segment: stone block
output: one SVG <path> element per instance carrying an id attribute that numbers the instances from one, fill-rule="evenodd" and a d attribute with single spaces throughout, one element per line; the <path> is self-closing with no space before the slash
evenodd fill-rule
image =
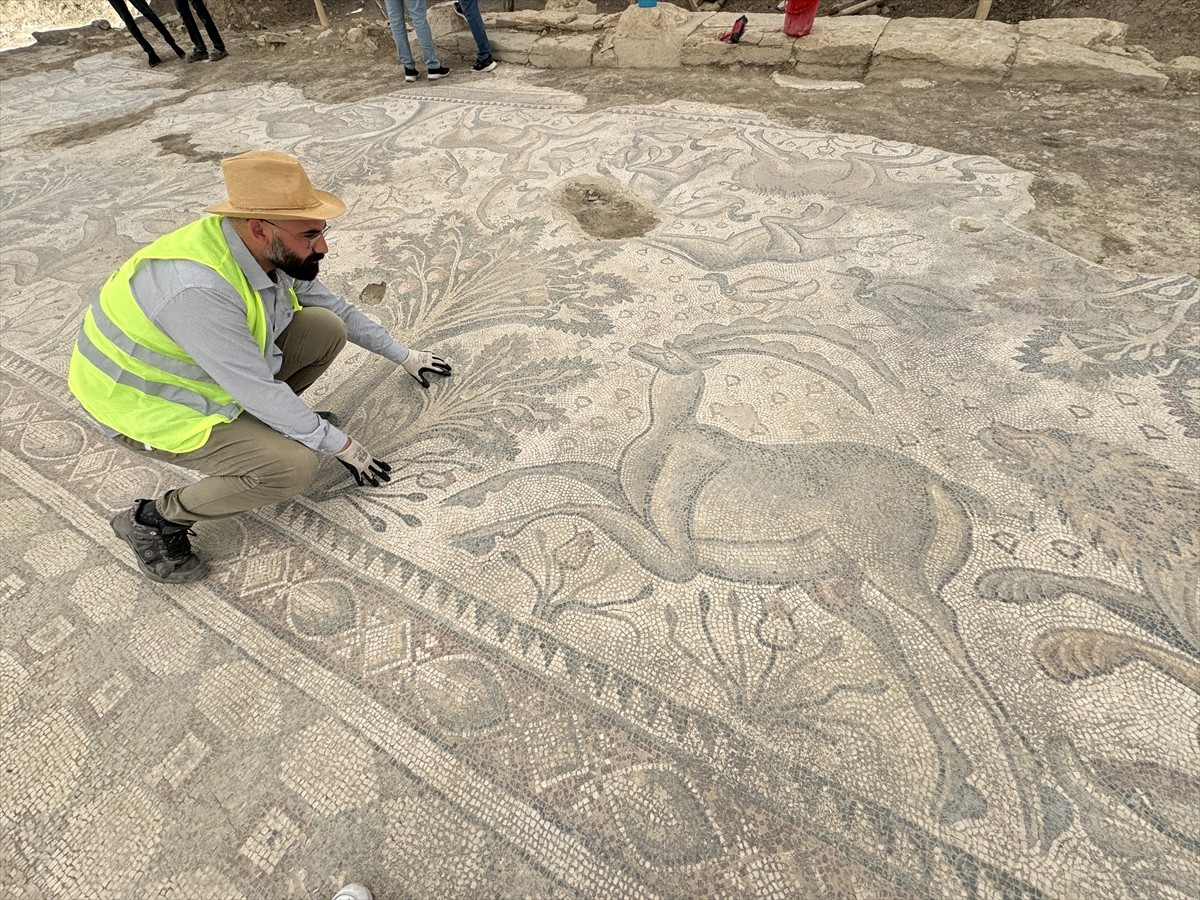
<path id="1" fill-rule="evenodd" d="M 598 68 L 617 67 L 617 58 L 613 44 L 611 30 L 601 36 L 601 40 L 593 55 L 592 66 Z"/>
<path id="2" fill-rule="evenodd" d="M 701 12 L 692 14 L 692 30 L 687 37 L 681 50 L 681 64 L 686 66 L 705 65 L 728 65 L 734 63 L 733 54 L 735 47 L 719 41 L 719 37 L 728 30 L 732 22 L 728 14 Z"/>
<path id="3" fill-rule="evenodd" d="M 866 71 L 873 51 L 890 19 L 880 16 L 850 16 L 846 17 L 818 17 L 809 35 L 793 40 L 792 58 L 797 74 L 810 78 L 859 79 Z"/>
<path id="4" fill-rule="evenodd" d="M 530 52 L 534 44 L 540 39 L 541 35 L 535 33 L 496 29 L 496 31 L 489 30 L 488 37 L 492 50 L 492 55 L 497 59 L 503 62 L 517 64 L 528 64 L 530 60 Z M 473 57 L 476 49 L 473 39 L 469 42 L 470 52 Z"/>
<path id="5" fill-rule="evenodd" d="M 875 45 L 866 78 L 871 81 L 923 76 L 941 81 L 984 82 L 1000 82 L 1008 72 L 1015 53 L 1018 35 L 1016 27 L 997 22 L 932 18 L 899 18 L 889 22 Z"/>
<path id="6" fill-rule="evenodd" d="M 565 16 L 554 24 L 554 30 L 573 32 L 597 32 L 603 29 L 615 26 L 619 16 L 613 15 L 590 15 L 576 14 L 569 16 Z"/>
<path id="7" fill-rule="evenodd" d="M 621 15 L 615 28 L 605 40 L 596 56 L 596 64 L 627 68 L 673 68 L 681 65 L 683 43 L 697 25 L 694 16 L 674 4 L 663 4 L 652 7 L 629 6 Z"/>
<path id="8" fill-rule="evenodd" d="M 782 87 L 799 91 L 827 92 L 855 90 L 860 89 L 864 86 L 862 82 L 856 81 L 817 79 L 805 79 L 788 76 L 775 71 L 772 75 L 772 80 Z"/>
<path id="9" fill-rule="evenodd" d="M 596 31 L 614 25 L 618 17 L 614 15 L 581 14 L 573 11 L 552 11 L 522 10 L 511 13 L 501 12 L 485 16 L 485 23 L 489 29 L 493 27 L 503 29 L 530 31 L 541 33 L 560 31 L 577 32 L 587 32 Z"/>
<path id="10" fill-rule="evenodd" d="M 31 36 L 35 43 L 47 45 L 65 45 L 71 42 L 74 36 L 72 33 L 73 29 L 59 29 L 47 31 L 34 31 Z"/>
<path id="11" fill-rule="evenodd" d="M 686 66 L 740 64 L 758 66 L 779 66 L 787 63 L 790 58 L 792 39 L 782 33 L 783 15 L 765 14 L 749 16 L 749 22 L 739 44 L 722 43 L 718 38 L 729 29 L 740 13 L 700 13 L 693 16 L 695 27 L 685 40 L 681 55 L 681 63 Z"/>
<path id="12" fill-rule="evenodd" d="M 472 60 L 476 57 L 477 48 L 471 33 L 467 31 L 458 31 L 444 35 L 437 39 L 439 54 L 444 50 L 456 55 Z M 489 38 L 494 37 L 490 33 Z"/>
<path id="13" fill-rule="evenodd" d="M 443 38 L 456 32 L 468 31 L 467 24 L 453 12 L 452 5 L 448 3 L 429 7 L 427 11 L 427 17 L 436 43 L 441 44 Z"/>
<path id="14" fill-rule="evenodd" d="M 578 15 L 573 12 L 567 11 L 518 10 L 510 12 L 500 12 L 484 14 L 485 25 L 489 28 L 532 31 L 540 31 L 555 27 L 559 23 L 573 19 Z"/>
<path id="15" fill-rule="evenodd" d="M 791 53 L 790 41 L 776 40 L 774 35 L 758 36 L 758 40 L 745 38 L 736 45 L 719 41 L 719 36 L 729 28 L 727 24 L 721 29 L 706 28 L 695 31 L 685 40 L 681 53 L 681 64 L 687 66 L 717 65 L 724 66 L 737 64 L 770 67 L 784 65 L 789 61 Z"/>
<path id="16" fill-rule="evenodd" d="M 597 10 L 597 4 L 588 0 L 545 0 L 544 8 L 547 12 L 554 11 L 571 11 L 577 13 L 595 15 Z"/>
<path id="17" fill-rule="evenodd" d="M 591 65 L 594 52 L 601 39 L 599 34 L 560 34 L 543 36 L 535 41 L 528 54 L 529 64 L 545 68 L 583 68 Z"/>
<path id="18" fill-rule="evenodd" d="M 782 47 L 786 46 L 789 52 L 795 39 L 783 33 L 783 24 L 785 16 L 781 14 L 768 13 L 748 16 L 748 23 L 745 31 L 741 39 L 741 43 L 749 42 L 757 46 L 766 47 L 775 46 Z"/>
<path id="19" fill-rule="evenodd" d="M 1026 20 L 1019 23 L 1018 28 L 1020 37 L 1036 37 L 1088 47 L 1093 47 L 1098 44 L 1123 44 L 1129 27 L 1123 23 L 1106 19 L 1086 17 L 1077 18 L 1055 18 Z"/>
<path id="20" fill-rule="evenodd" d="M 1140 45 L 1128 45 L 1120 47 L 1101 44 L 1093 48 L 1098 51 L 1127 56 L 1156 69 L 1165 67 L 1154 56 L 1148 48 Z"/>
<path id="21" fill-rule="evenodd" d="M 1022 37 L 1019 43 L 1010 81 L 1015 84 L 1055 83 L 1078 88 L 1116 88 L 1161 91 L 1168 83 L 1168 76 L 1136 60 L 1112 53 L 1098 52 L 1076 44 L 1035 37 Z"/>
<path id="22" fill-rule="evenodd" d="M 1184 90 L 1194 90 L 1200 83 L 1200 57 L 1189 55 L 1174 57 L 1167 65 L 1164 70 L 1174 85 Z"/>

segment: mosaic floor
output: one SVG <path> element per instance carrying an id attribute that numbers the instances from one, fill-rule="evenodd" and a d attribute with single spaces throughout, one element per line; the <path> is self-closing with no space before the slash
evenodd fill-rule
<path id="1" fill-rule="evenodd" d="M 582 97 L 529 87 L 511 66 L 495 78 L 321 107 L 283 84 L 186 96 L 165 76 L 109 54 L 4 84 L 1 480 L 0 876 L 5 897 L 326 897 L 352 877 L 385 898 L 406 896 L 787 897 L 1186 897 L 1200 884 L 1200 453 L 1200 297 L 1195 280 L 1113 272 L 1072 257 L 1011 225 L 1029 203 L 1026 175 L 995 162 L 858 136 L 796 132 L 742 111 L 689 105 L 585 111 Z M 195 545 L 215 570 L 207 582 L 170 589 L 144 581 L 105 521 L 112 511 L 189 476 L 128 455 L 93 431 L 64 388 L 67 355 L 86 304 L 125 256 L 221 197 L 218 158 L 265 146 L 293 153 L 350 207 L 335 227 L 326 279 L 413 346 L 441 349 L 456 374 L 425 393 L 383 360 L 348 351 L 311 395 L 398 471 L 386 490 L 357 490 L 331 461 L 302 499 L 201 529 Z"/>

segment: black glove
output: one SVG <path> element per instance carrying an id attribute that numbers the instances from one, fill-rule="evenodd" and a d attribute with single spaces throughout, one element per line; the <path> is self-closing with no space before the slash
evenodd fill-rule
<path id="1" fill-rule="evenodd" d="M 383 483 L 389 482 L 391 467 L 387 462 L 374 458 L 362 445 L 350 437 L 349 446 L 334 455 L 351 473 L 360 487 L 365 483 L 378 488 Z"/>
<path id="2" fill-rule="evenodd" d="M 401 364 L 405 371 L 426 388 L 430 387 L 426 374 L 430 373 L 442 376 L 450 376 L 452 367 L 440 356 L 427 351 L 421 351 L 410 349 L 405 361 Z"/>

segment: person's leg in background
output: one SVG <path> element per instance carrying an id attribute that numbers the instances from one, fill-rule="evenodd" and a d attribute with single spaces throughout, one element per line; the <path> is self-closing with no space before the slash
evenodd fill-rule
<path id="1" fill-rule="evenodd" d="M 110 4 L 117 13 L 130 35 L 147 55 L 151 67 L 158 65 L 161 61 L 154 49 L 142 34 L 124 0 L 109 0 Z"/>
<path id="2" fill-rule="evenodd" d="M 404 0 L 383 0 L 396 48 L 399 61 L 405 72 L 405 81 L 416 81 L 418 74 L 412 53 L 405 22 L 405 5 Z"/>
<path id="3" fill-rule="evenodd" d="M 175 7 L 194 46 L 193 50 L 187 57 L 189 63 L 204 60 L 218 61 L 228 56 L 218 30 L 203 0 L 175 0 Z M 208 50 L 203 37 L 192 14 L 193 5 L 212 44 L 212 51 Z"/>
<path id="4" fill-rule="evenodd" d="M 110 5 L 120 18 L 126 29 L 135 41 L 147 55 L 149 65 L 153 67 L 161 64 L 161 59 L 153 47 L 146 39 L 138 27 L 134 18 L 127 5 L 125 0 L 109 0 Z M 169 43 L 174 43 L 172 38 Z"/>
<path id="5" fill-rule="evenodd" d="M 130 4 L 160 33 L 170 48 L 181 59 L 185 54 L 169 30 L 159 17 L 153 11 L 148 0 L 129 0 Z"/>
<path id="6" fill-rule="evenodd" d="M 430 80 L 436 80 L 445 77 L 450 74 L 449 70 L 443 66 L 437 54 L 427 15 L 426 0 L 404 0 L 414 30 L 423 52 Z"/>
<path id="7" fill-rule="evenodd" d="M 455 12 L 459 14 L 467 23 L 477 47 L 477 54 L 476 61 L 473 67 L 475 71 L 491 71 L 497 66 L 492 58 L 490 44 L 478 5 L 478 0 L 458 0 L 454 5 Z"/>
<path id="8" fill-rule="evenodd" d="M 193 44 L 193 51 L 187 55 L 187 61 L 193 62 L 208 58 L 207 47 L 192 14 L 188 0 L 175 0 L 175 7 L 182 21 L 189 38 Z"/>
<path id="9" fill-rule="evenodd" d="M 210 61 L 216 61 L 228 55 L 224 44 L 217 27 L 211 16 L 204 0 L 191 0 L 191 4 L 195 7 L 196 14 L 207 33 L 213 49 L 209 55 Z"/>

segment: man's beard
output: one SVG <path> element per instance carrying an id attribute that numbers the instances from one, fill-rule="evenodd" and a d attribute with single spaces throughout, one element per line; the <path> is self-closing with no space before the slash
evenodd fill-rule
<path id="1" fill-rule="evenodd" d="M 324 254 L 314 253 L 303 259 L 293 253 L 285 246 L 277 235 L 268 246 L 266 254 L 268 262 L 289 276 L 299 281 L 313 281 L 319 273 L 319 263 Z"/>

